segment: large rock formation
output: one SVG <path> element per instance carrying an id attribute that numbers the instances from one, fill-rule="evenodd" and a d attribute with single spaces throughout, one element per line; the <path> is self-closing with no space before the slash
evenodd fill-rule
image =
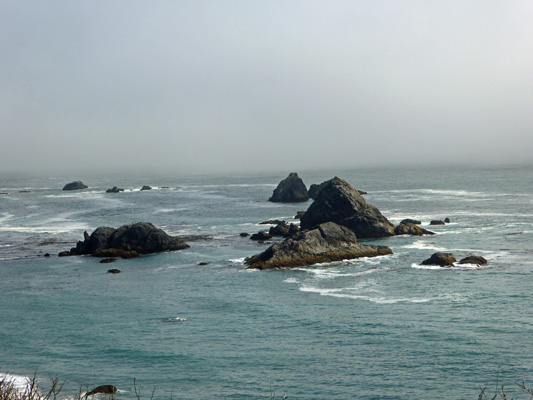
<path id="1" fill-rule="evenodd" d="M 318 194 L 330 181 L 330 179 L 319 184 L 312 184 L 309 188 L 308 193 L 310 198 L 312 199 L 316 199 L 318 195 Z M 367 192 L 359 190 L 357 190 L 359 194 L 363 195 L 368 193 Z"/>
<path id="2" fill-rule="evenodd" d="M 84 234 L 84 241 L 79 241 L 76 247 L 67 252 L 60 253 L 60 255 L 78 255 L 89 254 L 101 257 L 116 257 L 131 258 L 143 254 L 184 249 L 190 247 L 179 238 L 170 236 L 160 229 L 149 223 L 143 222 L 139 222 L 123 226 L 117 229 L 106 227 L 99 227 L 89 236 L 86 231 Z"/>
<path id="3" fill-rule="evenodd" d="M 393 236 L 395 227 L 383 216 L 377 208 L 367 203 L 358 191 L 347 182 L 337 177 L 327 181 L 327 183 L 320 191 L 315 200 L 301 218 L 300 225 L 302 229 L 309 229 L 319 224 L 326 222 L 332 222 L 349 227 L 359 238 L 369 238 Z"/>
<path id="4" fill-rule="evenodd" d="M 85 189 L 89 187 L 82 182 L 80 181 L 75 181 L 65 185 L 62 190 L 65 191 L 72 190 L 76 190 Z"/>
<path id="5" fill-rule="evenodd" d="M 268 201 L 275 202 L 304 202 L 309 200 L 308 192 L 306 187 L 302 180 L 297 173 L 290 173 L 288 177 L 279 183 L 277 187 L 274 191 L 272 196 Z"/>
<path id="6" fill-rule="evenodd" d="M 381 246 L 371 246 L 359 244 L 355 235 L 352 231 L 345 227 L 332 222 L 328 222 L 319 225 L 312 229 L 300 232 L 280 243 L 274 244 L 262 253 L 246 259 L 249 268 L 260 269 L 292 268 L 326 262 L 330 262 L 363 257 L 373 257 L 392 253 L 389 247 Z"/>

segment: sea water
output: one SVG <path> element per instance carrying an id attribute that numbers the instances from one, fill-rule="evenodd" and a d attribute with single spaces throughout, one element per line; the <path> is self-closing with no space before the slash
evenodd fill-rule
<path id="1" fill-rule="evenodd" d="M 403 236 L 359 242 L 389 246 L 394 254 L 289 270 L 247 271 L 244 258 L 266 250 L 267 246 L 239 236 L 241 232 L 253 233 L 270 227 L 259 222 L 279 218 L 293 223 L 296 212 L 307 209 L 311 202 L 295 204 L 268 203 L 274 187 L 291 172 L 249 175 L 157 176 L 79 176 L 90 188 L 66 193 L 60 189 L 74 177 L 45 178 L 1 176 L 0 219 L 0 369 L 19 378 L 36 374 L 44 388 L 50 376 L 66 380 L 65 396 L 102 384 L 118 386 L 117 399 L 135 399 L 134 382 L 144 398 L 166 399 L 266 399 L 286 397 L 293 399 L 475 399 L 483 386 L 491 393 L 502 383 L 516 399 L 523 395 L 514 382 L 533 382 L 533 166 L 502 167 L 392 168 L 298 172 L 308 186 L 338 175 L 353 185 L 394 224 L 407 217 L 422 220 L 422 226 L 437 233 L 433 236 Z M 151 222 L 171 235 L 185 236 L 191 248 L 105 264 L 90 256 L 57 257 L 58 252 L 68 249 L 99 226 L 117 227 L 137 221 Z M 438 251 L 455 253 L 457 260 L 473 253 L 490 261 L 486 268 L 468 265 L 445 268 L 420 265 L 423 260 Z M 429 227 L 430 220 L 450 218 L 450 224 Z M 125 189 L 124 193 L 104 193 L 115 184 Z M 118 275 L 106 274 L 110 266 L 122 270 Z M 144 184 L 154 187 L 149 191 L 139 191 Z"/>

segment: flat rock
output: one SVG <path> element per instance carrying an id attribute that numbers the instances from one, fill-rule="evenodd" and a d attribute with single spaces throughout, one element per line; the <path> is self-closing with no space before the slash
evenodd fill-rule
<path id="1" fill-rule="evenodd" d="M 389 247 L 382 246 L 371 246 L 359 244 L 355 235 L 350 229 L 332 222 L 328 222 L 319 225 L 315 228 L 298 233 L 280 243 L 276 243 L 260 254 L 247 258 L 245 262 L 251 269 L 266 269 L 289 268 L 312 265 L 318 263 L 330 262 L 363 257 L 373 257 L 392 253 Z"/>
<path id="2" fill-rule="evenodd" d="M 274 202 L 304 202 L 309 200 L 309 197 L 307 189 L 301 178 L 299 177 L 297 173 L 290 173 L 288 177 L 279 183 L 277 187 L 274 191 L 272 196 L 270 197 L 269 201 Z"/>
<path id="3" fill-rule="evenodd" d="M 268 240 L 272 238 L 272 235 L 264 231 L 260 231 L 260 232 L 253 234 L 250 237 L 251 240 L 261 241 Z"/>

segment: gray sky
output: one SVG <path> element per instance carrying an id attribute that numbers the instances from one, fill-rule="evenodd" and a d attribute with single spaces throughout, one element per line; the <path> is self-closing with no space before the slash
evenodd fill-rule
<path id="1" fill-rule="evenodd" d="M 515 0 L 304 1 L 100 0 L 82 1 L 0 0 L 0 170 L 68 171 L 115 170 L 123 169 L 184 172 L 252 171 L 384 165 L 414 163 L 509 163 L 533 161 L 533 1 Z"/>

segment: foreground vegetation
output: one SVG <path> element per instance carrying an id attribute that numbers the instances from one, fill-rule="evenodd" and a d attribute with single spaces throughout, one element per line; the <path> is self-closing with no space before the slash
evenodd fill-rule
<path id="1" fill-rule="evenodd" d="M 63 398 L 59 396 L 66 382 L 60 382 L 59 378 L 50 378 L 50 382 L 51 386 L 49 390 L 43 393 L 38 385 L 36 374 L 32 378 L 27 378 L 26 387 L 22 390 L 16 386 L 14 379 L 7 374 L 0 378 L 0 400 L 57 400 Z M 509 400 L 513 400 L 513 398 L 509 398 L 506 392 L 504 385 L 497 386 L 493 394 L 487 393 L 487 388 L 480 387 L 480 392 L 477 400 L 496 400 L 500 399 Z M 72 400 L 87 400 L 87 397 L 93 392 L 88 390 L 84 391 L 80 388 L 76 394 L 68 396 Z M 525 382 L 519 383 L 519 382 L 514 383 L 526 394 L 528 399 L 533 399 L 533 390 L 526 386 Z M 134 392 L 136 400 L 141 400 L 141 393 L 137 386 L 134 378 Z M 276 400 L 276 393 L 270 388 L 270 400 Z M 110 393 L 106 397 L 111 400 L 115 399 L 114 393 Z M 153 400 L 155 392 L 155 387 L 150 394 L 150 400 Z M 288 398 L 285 393 L 280 400 L 285 400 Z M 169 400 L 173 400 L 172 393 Z"/>

